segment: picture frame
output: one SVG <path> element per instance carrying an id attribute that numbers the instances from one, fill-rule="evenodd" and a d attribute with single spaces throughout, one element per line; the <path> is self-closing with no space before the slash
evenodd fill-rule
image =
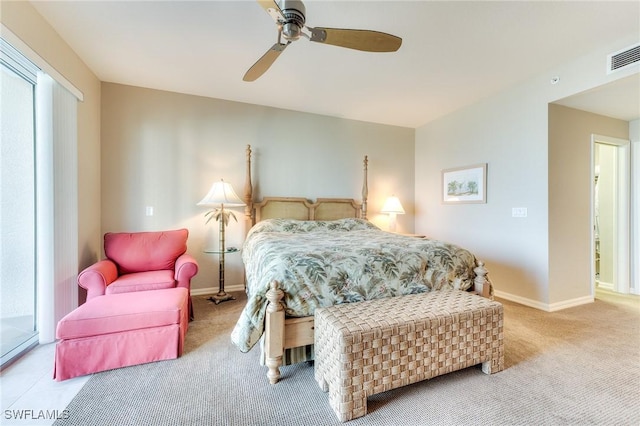
<path id="1" fill-rule="evenodd" d="M 449 204 L 486 203 L 486 189 L 487 163 L 481 163 L 479 164 L 442 170 L 442 203 Z"/>

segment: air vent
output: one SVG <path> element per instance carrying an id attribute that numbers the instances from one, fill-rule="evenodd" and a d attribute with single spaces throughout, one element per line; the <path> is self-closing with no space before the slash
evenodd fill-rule
<path id="1" fill-rule="evenodd" d="M 640 43 L 632 46 L 611 54 L 607 58 L 607 73 L 609 74 L 620 70 L 633 65 L 640 63 Z"/>

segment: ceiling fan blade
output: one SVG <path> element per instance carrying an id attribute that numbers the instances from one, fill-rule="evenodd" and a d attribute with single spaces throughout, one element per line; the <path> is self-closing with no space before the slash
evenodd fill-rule
<path id="1" fill-rule="evenodd" d="M 260 5 L 274 20 L 277 23 L 285 20 L 284 16 L 281 9 L 275 1 L 276 0 L 256 0 Z"/>
<path id="2" fill-rule="evenodd" d="M 266 72 L 271 66 L 288 45 L 289 43 L 284 44 L 282 43 L 276 43 L 246 72 L 243 78 L 243 81 L 251 82 L 254 81 Z"/>
<path id="3" fill-rule="evenodd" d="M 316 42 L 370 52 L 393 52 L 398 50 L 402 43 L 402 38 L 393 35 L 381 32 L 369 30 L 343 29 L 325 28 L 317 27 L 315 28 L 307 27 L 311 32 L 310 40 Z"/>

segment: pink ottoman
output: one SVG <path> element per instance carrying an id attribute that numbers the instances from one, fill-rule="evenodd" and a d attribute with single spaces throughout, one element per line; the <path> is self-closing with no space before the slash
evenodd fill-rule
<path id="1" fill-rule="evenodd" d="M 189 292 L 185 287 L 115 294 L 95 297 L 68 314 L 57 324 L 56 337 L 61 340 L 56 344 L 54 379 L 60 381 L 74 377 L 126 366 L 177 358 L 182 354 L 185 335 L 188 327 L 188 306 Z"/>

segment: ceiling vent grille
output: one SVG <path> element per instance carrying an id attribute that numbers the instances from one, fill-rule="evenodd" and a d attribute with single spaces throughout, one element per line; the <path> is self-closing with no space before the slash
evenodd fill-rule
<path id="1" fill-rule="evenodd" d="M 640 63 L 640 43 L 632 46 L 611 54 L 607 55 L 607 73 L 609 74 L 620 70 L 633 65 Z"/>

